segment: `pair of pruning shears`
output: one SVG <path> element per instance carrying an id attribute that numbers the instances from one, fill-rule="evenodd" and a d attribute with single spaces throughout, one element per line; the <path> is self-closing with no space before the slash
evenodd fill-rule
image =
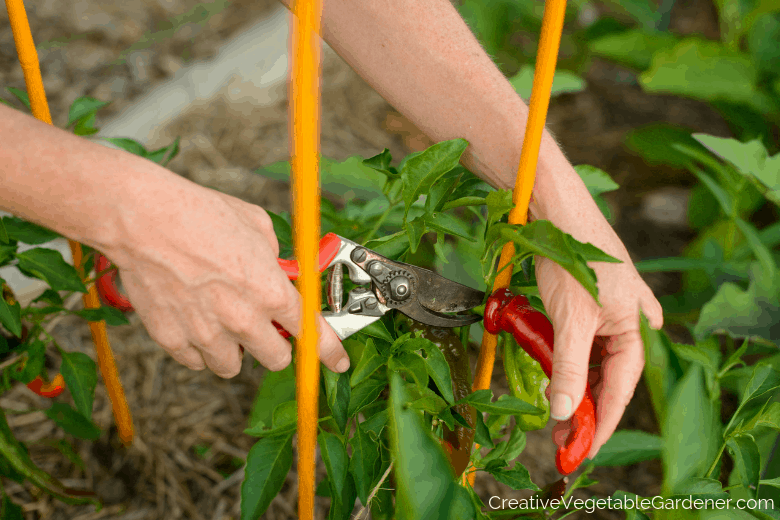
<path id="1" fill-rule="evenodd" d="M 484 293 L 443 277 L 427 269 L 389 259 L 367 248 L 330 232 L 320 240 L 319 269 L 323 271 L 332 268 L 328 278 L 328 304 L 330 309 L 322 313 L 325 320 L 342 340 L 375 322 L 392 309 L 396 309 L 414 320 L 435 327 L 450 328 L 468 325 L 481 320 L 481 316 L 474 314 L 453 314 L 469 310 L 483 303 Z M 280 260 L 279 264 L 291 280 L 297 279 L 299 274 L 297 260 Z M 351 282 L 358 286 L 347 293 L 347 303 L 343 302 L 343 266 L 347 268 Z M 290 335 L 277 325 L 282 335 Z"/>
<path id="2" fill-rule="evenodd" d="M 450 280 L 424 268 L 389 259 L 374 251 L 330 232 L 322 238 L 319 245 L 318 267 L 321 273 L 329 269 L 327 290 L 329 310 L 322 312 L 323 317 L 342 340 L 377 321 L 393 308 L 419 322 L 433 327 L 451 328 L 469 325 L 484 319 L 481 315 L 464 313 L 485 302 L 485 293 Z M 540 363 L 547 376 L 551 378 L 554 337 L 552 325 L 544 314 L 530 306 L 524 296 L 516 296 L 505 289 L 500 289 L 487 298 L 484 316 L 486 330 L 491 333 L 509 332 L 524 350 Z M 556 464 L 561 473 L 568 474 L 574 471 L 588 454 L 595 433 L 595 407 L 589 386 L 583 401 L 572 417 L 570 434 L 564 446 L 558 449 Z M 117 289 L 115 283 L 116 271 L 109 271 L 97 277 L 97 290 L 108 304 L 125 311 L 132 311 L 130 303 Z M 279 259 L 278 263 L 291 281 L 299 277 L 298 261 Z M 357 286 L 348 293 L 344 304 L 343 266 L 348 270 L 350 281 Z M 109 261 L 99 255 L 95 268 L 100 272 L 111 267 Z M 280 334 L 287 338 L 291 335 L 275 322 Z"/>

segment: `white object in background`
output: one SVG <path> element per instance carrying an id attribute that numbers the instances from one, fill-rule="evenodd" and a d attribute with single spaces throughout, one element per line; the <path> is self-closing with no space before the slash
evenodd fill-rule
<path id="1" fill-rule="evenodd" d="M 144 142 L 153 139 L 158 127 L 181 114 L 193 104 L 209 102 L 235 76 L 252 83 L 258 88 L 269 92 L 268 96 L 259 96 L 256 100 L 259 105 L 275 102 L 277 97 L 271 93 L 286 80 L 288 68 L 289 11 L 280 5 L 269 16 L 227 42 L 212 60 L 197 62 L 178 71 L 174 78 L 156 87 L 141 99 L 125 110 L 115 119 L 101 127 L 100 137 L 128 137 Z M 111 145 L 102 140 L 102 144 Z"/>

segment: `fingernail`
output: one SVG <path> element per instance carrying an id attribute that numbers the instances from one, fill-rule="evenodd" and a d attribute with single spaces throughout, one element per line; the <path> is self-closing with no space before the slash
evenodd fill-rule
<path id="1" fill-rule="evenodd" d="M 350 366 L 350 362 L 349 357 L 345 356 L 337 363 L 336 368 L 336 372 L 341 373 L 342 373 L 348 370 Z"/>
<path id="2" fill-rule="evenodd" d="M 572 400 L 567 394 L 554 394 L 551 401 L 551 411 L 550 416 L 554 419 L 560 421 L 567 420 L 570 418 L 572 411 Z"/>
<path id="3" fill-rule="evenodd" d="M 593 447 L 587 458 L 591 460 L 593 460 L 596 456 L 598 453 L 600 449 L 600 445 L 599 447 L 595 448 L 595 452 Z"/>

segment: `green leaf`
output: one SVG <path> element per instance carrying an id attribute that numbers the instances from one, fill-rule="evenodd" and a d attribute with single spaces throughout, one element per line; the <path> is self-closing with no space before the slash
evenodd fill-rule
<path id="1" fill-rule="evenodd" d="M 9 244 L 9 238 L 7 230 L 4 224 L 3 219 L 0 219 L 0 243 L 5 244 Z"/>
<path id="2" fill-rule="evenodd" d="M 90 357 L 83 353 L 79 352 L 68 352 L 62 351 L 62 355 L 61 372 L 79 413 L 88 419 L 91 420 L 95 389 L 97 382 L 96 364 Z"/>
<path id="3" fill-rule="evenodd" d="M 674 47 L 678 40 L 675 35 L 665 32 L 647 32 L 641 29 L 633 29 L 610 34 L 590 42 L 589 48 L 595 55 L 607 58 L 639 70 L 645 70 L 650 67 L 653 55 L 659 51 L 664 51 Z"/>
<path id="4" fill-rule="evenodd" d="M 32 303 L 41 302 L 49 303 L 52 305 L 61 307 L 64 303 L 62 298 L 57 291 L 54 291 L 50 289 L 46 289 L 42 294 L 34 299 Z"/>
<path id="5" fill-rule="evenodd" d="M 438 232 L 463 238 L 470 241 L 476 241 L 472 236 L 473 226 L 449 214 L 443 213 L 428 214 L 424 217 L 425 223 L 427 227 Z"/>
<path id="6" fill-rule="evenodd" d="M 611 220 L 612 216 L 608 203 L 599 195 L 608 192 L 619 189 L 619 185 L 611 178 L 609 174 L 594 166 L 588 165 L 577 165 L 574 168 L 586 186 L 588 190 L 607 220 Z"/>
<path id="7" fill-rule="evenodd" d="M 266 371 L 256 393 L 248 421 L 250 428 L 254 428 L 257 425 L 271 424 L 273 411 L 280 403 L 296 399 L 295 382 L 295 376 L 294 363 L 290 363 L 285 369 L 276 372 Z"/>
<path id="8" fill-rule="evenodd" d="M 274 408 L 272 422 L 273 429 L 278 429 L 290 426 L 295 427 L 297 420 L 297 400 L 291 400 L 279 404 Z"/>
<path id="9" fill-rule="evenodd" d="M 347 199 L 358 198 L 365 200 L 370 200 L 378 197 L 383 198 L 382 190 L 386 177 L 374 169 L 363 164 L 363 158 L 357 155 L 340 162 L 321 156 L 320 159 L 320 181 L 322 190 Z M 281 161 L 264 167 L 254 172 L 258 174 L 276 180 L 289 181 L 291 168 L 289 161 Z"/>
<path id="10" fill-rule="evenodd" d="M 663 446 L 663 439 L 655 435 L 641 431 L 620 430 L 614 433 L 610 438 L 601 448 L 592 463 L 597 466 L 627 466 L 641 461 L 655 459 L 661 457 Z"/>
<path id="11" fill-rule="evenodd" d="M 551 91 L 551 97 L 567 93 L 574 93 L 583 91 L 586 87 L 585 81 L 573 72 L 565 70 L 557 70 L 554 75 Z M 508 80 L 518 94 L 525 100 L 530 100 L 533 81 L 534 71 L 534 66 L 530 65 L 524 65 L 517 74 Z"/>
<path id="12" fill-rule="evenodd" d="M 426 231 L 426 226 L 425 217 L 422 215 L 414 219 L 405 223 L 405 228 L 409 243 L 410 252 L 415 254 Z"/>
<path id="13" fill-rule="evenodd" d="M 6 87 L 6 90 L 17 98 L 21 102 L 26 106 L 28 110 L 31 110 L 31 106 L 29 98 L 27 92 L 17 88 L 13 87 Z"/>
<path id="14" fill-rule="evenodd" d="M 430 191 L 426 194 L 425 207 L 425 213 L 431 214 L 440 212 L 446 202 L 451 196 L 463 175 L 466 170 L 461 165 L 451 170 L 432 185 Z"/>
<path id="15" fill-rule="evenodd" d="M 347 415 L 351 417 L 358 413 L 361 409 L 375 401 L 387 384 L 385 379 L 370 378 L 365 380 L 352 389 Z"/>
<path id="16" fill-rule="evenodd" d="M 689 167 L 699 180 L 706 186 L 720 206 L 724 213 L 731 218 L 736 218 L 736 208 L 735 201 L 731 194 L 721 187 L 714 179 L 704 172 L 694 166 L 690 165 Z"/>
<path id="17" fill-rule="evenodd" d="M 713 333 L 726 333 L 735 338 L 751 338 L 760 337 L 780 345 L 780 301 L 778 301 L 778 276 L 767 276 L 764 270 L 755 263 L 750 267 L 751 281 L 746 291 L 736 284 L 728 282 L 722 284 L 713 298 L 702 307 L 698 322 L 693 331 L 696 338 L 703 339 Z"/>
<path id="18" fill-rule="evenodd" d="M 8 496 L 4 494 L 0 503 L 0 518 L 7 520 L 24 520 L 24 516 L 23 512 L 22 507 L 12 502 Z"/>
<path id="19" fill-rule="evenodd" d="M 22 324 L 21 323 L 21 308 L 19 302 L 14 302 L 13 305 L 9 305 L 5 298 L 0 297 L 0 323 L 10 332 L 17 337 L 21 337 Z M 4 279 L 0 278 L 0 288 L 8 283 Z"/>
<path id="20" fill-rule="evenodd" d="M 364 246 L 382 255 L 391 259 L 397 259 L 409 249 L 409 241 L 406 233 L 402 231 L 397 233 L 380 238 L 371 240 L 366 243 Z"/>
<path id="21" fill-rule="evenodd" d="M 267 210 L 267 212 L 272 221 L 275 233 L 277 237 L 280 248 L 280 258 L 287 258 L 293 254 L 294 245 L 293 242 L 292 227 L 286 218 Z"/>
<path id="22" fill-rule="evenodd" d="M 645 91 L 653 93 L 673 94 L 708 101 L 722 100 L 749 105 L 762 112 L 772 112 L 776 107 L 772 99 L 757 90 L 758 70 L 747 55 L 741 52 L 732 50 L 716 42 L 691 37 L 683 40 L 671 49 L 656 52 L 653 56 L 650 68 L 640 75 L 639 81 Z"/>
<path id="23" fill-rule="evenodd" d="M 171 160 L 177 156 L 180 150 L 180 139 L 178 136 L 173 143 L 169 145 L 147 153 L 146 158 L 158 164 L 164 165 L 168 164 Z"/>
<path id="24" fill-rule="evenodd" d="M 537 408 L 523 400 L 509 395 L 501 395 L 495 402 L 491 402 L 492 392 L 484 393 L 478 391 L 471 394 L 462 401 L 471 405 L 480 412 L 502 415 L 514 415 L 529 414 L 538 415 L 543 413 L 543 410 Z"/>
<path id="25" fill-rule="evenodd" d="M 92 421 L 72 408 L 69 404 L 54 402 L 49 409 L 44 410 L 45 414 L 62 428 L 67 433 L 81 439 L 94 440 L 100 437 L 101 431 Z"/>
<path id="26" fill-rule="evenodd" d="M 682 379 L 676 386 L 670 398 L 662 430 L 664 441 L 663 459 L 664 467 L 664 493 L 679 492 L 679 486 L 689 478 L 705 474 L 711 461 L 715 458 L 719 447 L 720 429 L 719 416 L 706 389 L 701 367 L 693 363 L 688 369 Z"/>
<path id="27" fill-rule="evenodd" d="M 777 267 L 771 251 L 762 243 L 761 239 L 753 225 L 739 218 L 735 218 L 735 223 L 746 239 L 756 258 L 765 272 L 771 276 L 776 273 Z"/>
<path id="28" fill-rule="evenodd" d="M 248 454 L 244 480 L 241 487 L 241 520 L 255 520 L 262 517 L 273 499 L 280 491 L 285 482 L 285 478 L 292 465 L 292 435 L 264 438 L 255 443 Z"/>
<path id="29" fill-rule="evenodd" d="M 433 380 L 442 396 L 448 404 L 453 404 L 455 400 L 453 395 L 451 374 L 449 365 L 444 355 L 438 347 L 430 341 L 422 338 L 417 338 L 417 340 L 422 340 L 422 344 L 421 348 L 426 355 L 424 358 L 425 366 L 431 379 Z"/>
<path id="30" fill-rule="evenodd" d="M 729 496 L 723 489 L 719 480 L 699 477 L 692 477 L 679 484 L 675 493 L 668 498 L 689 498 L 689 496 L 694 499 L 698 498 L 704 500 L 717 500 L 727 498 Z"/>
<path id="31" fill-rule="evenodd" d="M 382 340 L 392 343 L 395 339 L 390 333 L 385 325 L 382 321 L 377 321 L 361 329 L 360 333 Z"/>
<path id="32" fill-rule="evenodd" d="M 508 224 L 497 224 L 489 229 L 486 243 L 496 245 L 496 240 L 500 245 L 502 241 L 511 241 L 515 243 L 519 252 L 543 256 L 552 260 L 559 264 L 587 289 L 590 294 L 598 301 L 595 272 L 587 265 L 587 261 L 618 262 L 620 261 L 602 252 L 592 245 L 579 242 L 570 235 L 563 232 L 554 226 L 551 222 L 544 220 L 537 220 L 524 226 L 515 226 Z"/>
<path id="33" fill-rule="evenodd" d="M 762 396 L 767 392 L 780 386 L 780 371 L 774 369 L 770 364 L 758 363 L 754 367 L 750 378 L 742 393 L 741 405 L 745 404 L 752 399 Z"/>
<path id="34" fill-rule="evenodd" d="M 389 426 L 392 450 L 395 463 L 396 503 L 397 517 L 409 520 L 448 520 L 450 507 L 455 495 L 455 483 L 451 468 L 440 445 L 425 425 L 420 412 L 406 408 L 405 404 L 409 401 L 409 394 L 404 382 L 399 375 L 392 372 L 390 382 Z"/>
<path id="35" fill-rule="evenodd" d="M 318 443 L 320 447 L 320 451 L 327 470 L 328 478 L 331 489 L 332 496 L 341 497 L 343 492 L 347 476 L 348 464 L 349 463 L 346 449 L 343 443 L 336 435 L 326 432 L 322 432 L 318 438 Z"/>
<path id="36" fill-rule="evenodd" d="M 25 384 L 29 383 L 36 377 L 41 374 L 44 368 L 46 347 L 45 343 L 38 339 L 36 339 L 31 342 L 23 345 L 24 351 L 27 355 L 27 359 L 21 372 L 15 370 L 11 371 L 11 377 Z"/>
<path id="37" fill-rule="evenodd" d="M 700 152 L 707 151 L 700 143 L 693 138 L 690 131 L 683 127 L 662 123 L 655 123 L 629 131 L 625 143 L 628 148 L 638 154 L 650 165 L 666 165 L 678 168 L 686 168 L 692 161 L 688 154 L 673 145 L 680 144 Z"/>
<path id="38" fill-rule="evenodd" d="M 70 495 L 68 490 L 58 481 L 50 475 L 37 467 L 31 459 L 24 446 L 16 440 L 8 424 L 3 411 L 0 407 L 0 453 L 6 461 L 14 474 L 21 475 L 32 483 L 56 498 L 68 504 L 99 504 L 93 494 L 83 494 L 79 496 Z"/>
<path id="39" fill-rule="evenodd" d="M 81 97 L 72 102 L 70 107 L 67 126 L 69 127 L 84 117 L 97 112 L 101 109 L 110 104 L 110 102 L 104 102 L 91 97 Z"/>
<path id="40" fill-rule="evenodd" d="M 18 267 L 23 274 L 40 279 L 48 283 L 52 290 L 62 290 L 86 293 L 87 289 L 81 281 L 79 274 L 74 267 L 66 262 L 59 251 L 43 248 L 35 248 L 15 254 L 19 262 Z"/>
<path id="41" fill-rule="evenodd" d="M 362 164 L 384 174 L 390 178 L 394 178 L 398 176 L 398 173 L 392 171 L 390 166 L 392 159 L 389 149 L 385 148 L 381 153 L 367 159 L 363 160 Z"/>
<path id="42" fill-rule="evenodd" d="M 142 157 L 146 157 L 147 151 L 144 146 L 137 141 L 129 138 L 102 138 L 105 140 L 113 144 L 121 149 L 131 153 Z"/>
<path id="43" fill-rule="evenodd" d="M 381 433 L 387 423 L 388 419 L 387 410 L 383 410 L 376 413 L 362 423 L 360 423 L 362 428 L 367 432 L 371 434 L 378 440 Z"/>
<path id="44" fill-rule="evenodd" d="M 372 375 L 377 369 L 387 362 L 387 358 L 378 353 L 374 345 L 373 339 L 368 338 L 364 347 L 362 355 L 357 365 L 352 372 L 349 384 L 353 387 L 360 383 L 365 379 Z"/>
<path id="45" fill-rule="evenodd" d="M 754 439 L 748 435 L 738 435 L 727 440 L 726 444 L 733 459 L 743 487 L 754 497 L 759 483 L 761 468 L 761 459 L 758 447 Z"/>
<path id="46" fill-rule="evenodd" d="M 500 221 L 502 217 L 510 212 L 514 206 L 512 191 L 510 190 L 499 190 L 489 193 L 485 199 L 488 209 L 488 227 Z"/>
<path id="47" fill-rule="evenodd" d="M 94 126 L 95 122 L 95 114 L 90 114 L 78 120 L 73 129 L 75 135 L 80 136 L 87 136 L 96 134 L 99 130 Z"/>
<path id="48" fill-rule="evenodd" d="M 780 431 L 780 403 L 776 402 L 772 402 L 759 414 L 757 415 L 751 420 L 746 428 L 739 428 L 748 431 L 758 428 L 770 428 L 774 430 Z"/>
<path id="49" fill-rule="evenodd" d="M 349 468 L 354 478 L 356 489 L 361 502 L 365 506 L 368 502 L 368 497 L 372 489 L 377 476 L 377 471 L 380 460 L 380 453 L 374 440 L 365 428 L 365 422 L 357 426 L 354 436 L 350 439 L 349 443 L 352 449 L 352 454 L 349 461 Z"/>
<path id="50" fill-rule="evenodd" d="M 105 321 L 107 325 L 112 326 L 130 325 L 129 321 L 123 312 L 113 307 L 108 306 L 104 306 L 96 309 L 83 309 L 75 311 L 72 311 L 72 313 L 80 316 L 88 321 L 93 322 Z"/>
<path id="51" fill-rule="evenodd" d="M 749 51 L 759 65 L 763 70 L 776 76 L 780 74 L 780 51 L 777 44 L 780 40 L 780 21 L 776 15 L 768 15 L 758 16 L 754 15 L 755 22 L 751 26 L 747 36 L 747 46 Z M 760 4 L 774 4 L 774 11 L 780 10 L 780 5 L 775 1 L 769 0 L 765 2 L 757 2 Z"/>
<path id="52" fill-rule="evenodd" d="M 420 355 L 415 352 L 402 351 L 390 358 L 388 365 L 389 369 L 395 372 L 404 372 L 410 375 L 420 390 L 427 389 L 429 377 L 425 361 Z"/>
<path id="53" fill-rule="evenodd" d="M 531 479 L 528 470 L 521 464 L 518 461 L 512 469 L 496 469 L 489 472 L 491 473 L 497 481 L 510 487 L 515 490 L 529 489 L 533 491 L 540 491 L 540 489 Z"/>
<path id="54" fill-rule="evenodd" d="M 12 216 L 4 216 L 2 220 L 9 238 L 24 243 L 32 245 L 37 245 L 48 242 L 61 236 L 58 233 L 19 218 Z"/>
<path id="55" fill-rule="evenodd" d="M 475 433 L 474 439 L 476 443 L 483 447 L 495 448 L 495 446 L 491 437 L 490 432 L 484 422 L 484 419 L 482 413 L 475 413 L 476 418 Z M 500 454 L 496 455 L 500 457 Z M 487 459 L 488 456 L 484 457 Z"/>
<path id="56" fill-rule="evenodd" d="M 762 485 L 767 485 L 775 487 L 780 488 L 780 477 L 775 477 L 777 478 L 771 479 L 761 480 L 760 483 Z"/>
<path id="57" fill-rule="evenodd" d="M 348 373 L 337 373 L 333 372 L 323 365 L 322 368 L 323 380 L 328 404 L 333 418 L 341 432 L 345 431 L 349 417 L 347 412 L 350 401 L 351 389 Z"/>
<path id="58" fill-rule="evenodd" d="M 766 149 L 759 139 L 754 140 L 746 143 L 742 143 L 734 139 L 721 138 L 704 134 L 694 134 L 693 137 L 713 153 L 734 166 L 742 175 L 757 180 L 766 190 L 765 196 L 775 204 L 780 205 L 780 153 L 770 157 Z"/>
<path id="59" fill-rule="evenodd" d="M 463 139 L 456 139 L 438 143 L 419 154 L 406 161 L 401 168 L 401 174 L 403 182 L 403 194 L 405 205 L 405 217 L 412 205 L 422 195 L 429 192 L 432 185 L 447 172 L 458 166 L 460 158 L 468 145 L 467 141 Z"/>

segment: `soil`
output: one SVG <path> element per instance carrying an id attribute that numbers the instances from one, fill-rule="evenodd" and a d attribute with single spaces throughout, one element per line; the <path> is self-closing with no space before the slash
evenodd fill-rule
<path id="1" fill-rule="evenodd" d="M 138 317 L 130 314 L 131 325 L 110 328 L 109 333 L 136 428 L 136 438 L 129 448 L 122 446 L 114 429 L 110 405 L 101 380 L 96 391 L 94 419 L 105 432 L 97 443 L 70 439 L 40 412 L 10 416 L 13 432 L 29 446 L 32 459 L 70 487 L 95 490 L 106 506 L 99 512 L 88 506 L 66 506 L 31 487 L 5 481 L 7 494 L 24 508 L 26 519 L 93 520 L 101 518 L 226 520 L 240 518 L 239 499 L 243 463 L 254 439 L 242 433 L 263 369 L 246 362 L 240 375 L 228 381 L 207 372 L 193 372 L 177 364 L 150 339 Z M 87 95 L 113 102 L 101 117 L 111 117 L 190 61 L 211 56 L 226 39 L 264 17 L 275 4 L 272 0 L 240 0 L 211 3 L 205 15 L 196 0 L 125 0 L 58 2 L 51 0 L 27 0 L 28 16 L 39 49 L 43 76 L 55 124 L 65 124 L 68 105 L 77 97 Z M 693 180 L 682 171 L 650 167 L 623 147 L 626 132 L 648 123 L 666 121 L 716 135 L 729 135 L 724 121 L 706 105 L 694 101 L 643 94 L 631 72 L 596 59 L 587 75 L 588 90 L 555 98 L 551 103 L 548 125 L 573 163 L 593 164 L 609 172 L 623 188 L 606 196 L 616 213 L 615 227 L 635 260 L 678 254 L 693 235 L 683 226 L 659 224 L 647 218 L 640 207 L 645 194 L 665 186 L 689 187 Z M 289 209 L 288 186 L 252 174 L 258 167 L 289 158 L 286 88 L 281 88 L 274 105 L 261 108 L 251 103 L 252 86 L 235 80 L 208 106 L 196 107 L 162 127 L 157 142 L 146 144 L 159 147 L 181 135 L 182 152 L 168 167 L 182 176 L 275 211 Z M 431 141 L 388 104 L 336 55 L 328 50 L 323 71 L 322 154 L 337 160 L 353 155 L 372 156 L 387 146 L 396 158 L 429 145 Z M 617 488 L 646 496 L 658 495 L 662 472 L 658 460 L 627 467 L 597 469 L 591 476 L 600 482 L 576 497 L 610 497 Z M 557 479 L 550 427 L 528 434 L 528 446 L 519 459 L 540 486 Z M 5 13 L 0 12 L 0 85 L 25 88 Z M 88 327 L 79 319 L 65 318 L 51 332 L 65 349 L 95 355 Z M 657 432 L 646 387 L 641 384 L 619 427 Z M 296 476 L 294 466 L 280 495 L 272 502 L 265 519 L 296 519 Z M 45 408 L 46 402 L 19 385 L 0 400 L 4 409 Z M 672 20 L 686 31 L 711 32 L 713 22 L 681 8 Z M 480 478 L 476 487 L 483 501 L 494 495 L 509 498 L 524 496 L 487 478 Z M 669 274 L 646 275 L 645 279 L 658 296 L 676 291 L 680 280 Z M 82 458 L 82 466 L 53 447 L 52 439 L 61 440 Z M 501 363 L 496 363 L 494 391 L 505 393 Z M 317 519 L 327 516 L 328 499 L 317 499 Z M 588 518 L 615 519 L 624 515 L 601 510 Z"/>

